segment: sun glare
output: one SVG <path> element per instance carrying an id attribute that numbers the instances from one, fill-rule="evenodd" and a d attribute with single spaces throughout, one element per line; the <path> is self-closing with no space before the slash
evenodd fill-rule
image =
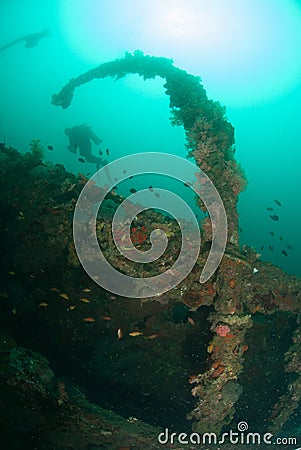
<path id="1" fill-rule="evenodd" d="M 206 85 L 216 97 L 226 104 L 245 104 L 264 101 L 295 86 L 299 82 L 301 75 L 301 10 L 295 0 L 201 0 L 111 0 L 75 0 L 71 2 L 63 2 L 62 13 L 62 22 L 68 42 L 73 49 L 85 59 L 95 63 L 122 55 L 124 51 L 139 49 L 151 54 L 170 57 L 180 66 L 191 72 L 201 75 Z"/>

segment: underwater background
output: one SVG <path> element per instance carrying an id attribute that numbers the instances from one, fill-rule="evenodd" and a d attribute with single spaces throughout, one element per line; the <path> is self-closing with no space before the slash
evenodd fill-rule
<path id="1" fill-rule="evenodd" d="M 0 430 L 4 437 L 0 447 L 47 450 L 79 449 L 134 450 L 157 449 L 158 426 L 178 431 L 220 432 L 243 422 L 256 430 L 284 437 L 295 436 L 300 440 L 301 359 L 300 212 L 301 72 L 301 0 L 152 0 L 29 0 L 0 1 L 1 30 L 0 35 L 0 100 L 1 244 L 3 248 L 0 299 Z M 186 279 L 166 293 L 145 300 L 142 295 L 132 299 L 98 285 L 83 270 L 74 247 L 72 222 L 75 203 L 84 185 L 89 187 L 93 208 L 100 188 L 87 180 L 96 172 L 96 164 L 87 162 L 82 154 L 70 153 L 65 128 L 87 124 L 103 142 L 92 144 L 92 153 L 111 162 L 123 156 L 151 152 L 163 152 L 186 158 L 194 156 L 199 167 L 211 169 L 229 214 L 228 244 L 220 265 L 214 276 L 202 285 L 198 276 L 213 239 L 207 220 L 202 223 L 202 253 Z M 124 198 L 142 188 L 164 187 L 184 198 L 200 220 L 204 217 L 187 183 L 163 182 L 157 174 L 127 179 L 110 192 L 96 222 L 97 237 L 112 265 L 133 277 L 165 272 L 180 252 L 179 225 L 156 210 L 135 217 L 130 239 L 139 249 L 148 249 L 150 230 L 159 225 L 170 239 L 167 258 L 145 266 L 145 271 L 124 261 L 112 244 L 111 222 L 113 211 Z M 100 66 L 110 77 L 81 84 L 67 108 L 61 88 L 81 74 Z M 239 247 L 236 239 L 237 199 L 239 218 Z M 174 101 L 178 114 L 171 116 L 178 126 L 172 124 L 170 109 Z M 188 243 L 194 248 L 195 242 L 188 227 Z M 194 75 L 200 77 L 210 103 Z M 233 157 L 232 124 L 235 130 L 235 151 Z M 162 75 L 150 80 L 152 72 Z"/>
<path id="2" fill-rule="evenodd" d="M 172 58 L 178 67 L 201 77 L 208 96 L 226 106 L 226 115 L 235 128 L 236 144 L 236 159 L 241 163 L 248 180 L 247 189 L 240 195 L 239 204 L 241 243 L 252 246 L 261 254 L 263 259 L 279 266 L 290 274 L 301 275 L 301 267 L 299 262 L 301 217 L 300 208 L 300 163 L 301 121 L 300 114 L 301 92 L 301 56 L 299 50 L 301 42 L 301 3 L 295 0 L 267 0 L 263 2 L 213 1 L 168 1 L 163 4 L 159 1 L 109 0 L 93 1 L 14 1 L 2 0 L 0 7 L 2 21 L 0 46 L 5 45 L 24 35 L 49 29 L 52 36 L 43 38 L 36 47 L 27 49 L 22 42 L 5 49 L 0 54 L 1 74 L 0 96 L 2 109 L 0 128 L 0 140 L 24 152 L 29 151 L 29 141 L 39 138 L 46 151 L 44 160 L 62 164 L 73 173 L 93 174 L 96 165 L 80 163 L 67 149 L 68 142 L 64 132 L 65 127 L 86 123 L 103 139 L 102 148 L 110 148 L 109 161 L 134 152 L 163 151 L 186 157 L 184 129 L 170 126 L 168 100 L 162 87 L 165 81 L 158 79 L 144 81 L 135 74 L 115 82 L 111 79 L 91 83 L 78 90 L 73 106 L 64 111 L 51 105 L 51 95 L 56 92 L 71 78 L 107 60 L 123 56 L 124 52 L 140 49 L 145 53 Z M 184 190 L 179 193 L 194 204 L 192 197 Z M 127 183 L 126 188 L 139 187 L 139 183 L 132 186 Z M 280 217 L 278 221 L 272 221 L 271 215 Z"/>

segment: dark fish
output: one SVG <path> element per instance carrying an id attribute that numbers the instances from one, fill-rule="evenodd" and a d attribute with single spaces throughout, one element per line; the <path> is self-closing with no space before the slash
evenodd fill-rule
<path id="1" fill-rule="evenodd" d="M 278 221 L 279 219 L 280 218 L 276 215 L 270 215 L 270 218 L 274 221 Z"/>
<path id="2" fill-rule="evenodd" d="M 272 251 L 273 251 L 274 247 L 273 246 L 269 246 L 269 250 Z"/>
<path id="3" fill-rule="evenodd" d="M 147 188 L 151 191 L 149 192 L 153 192 L 153 190 L 154 190 L 152 186 L 151 185 Z"/>
<path id="4" fill-rule="evenodd" d="M 274 202 L 279 206 L 282 206 L 281 202 L 279 200 L 275 199 L 274 198 Z"/>
<path id="5" fill-rule="evenodd" d="M 138 191 L 134 188 L 132 188 L 128 190 L 132 193 L 136 193 Z"/>
<path id="6" fill-rule="evenodd" d="M 185 183 L 184 181 L 183 185 L 186 187 L 190 187 L 190 183 Z"/>
<path id="7" fill-rule="evenodd" d="M 132 179 L 133 177 L 134 176 L 130 176 L 129 179 Z"/>
<path id="8" fill-rule="evenodd" d="M 78 161 L 82 163 L 85 163 L 87 161 L 83 158 L 78 158 Z"/>
<path id="9" fill-rule="evenodd" d="M 109 155 L 109 149 L 107 147 L 106 152 L 106 154 Z"/>
<path id="10" fill-rule="evenodd" d="M 273 208 L 271 207 L 267 207 L 266 210 L 271 211 L 273 211 Z"/>
<path id="11" fill-rule="evenodd" d="M 123 172 L 124 175 L 126 173 L 126 169 L 124 169 Z"/>
<path id="12" fill-rule="evenodd" d="M 263 250 L 264 248 L 263 244 L 260 248 L 260 250 Z"/>
<path id="13" fill-rule="evenodd" d="M 288 245 L 286 246 L 289 250 L 293 250 L 293 248 L 290 244 L 286 244 Z"/>
<path id="14" fill-rule="evenodd" d="M 48 147 L 48 150 L 53 151 L 53 146 L 52 145 L 48 145 L 47 149 Z"/>
<path id="15" fill-rule="evenodd" d="M 99 155 L 102 156 L 103 154 L 102 150 L 99 150 Z"/>
<path id="16" fill-rule="evenodd" d="M 155 196 L 159 198 L 160 197 L 159 193 L 155 193 Z"/>
<path id="17" fill-rule="evenodd" d="M 288 252 L 287 254 L 286 250 L 282 250 L 281 252 L 284 256 L 288 256 Z"/>
<path id="18" fill-rule="evenodd" d="M 283 237 L 281 235 L 279 238 L 280 241 L 283 241 Z"/>
<path id="19" fill-rule="evenodd" d="M 239 227 L 239 231 L 242 232 L 243 231 L 241 227 Z"/>
<path id="20" fill-rule="evenodd" d="M 269 232 L 270 235 L 274 237 L 275 235 L 275 233 L 271 231 L 272 232 Z"/>

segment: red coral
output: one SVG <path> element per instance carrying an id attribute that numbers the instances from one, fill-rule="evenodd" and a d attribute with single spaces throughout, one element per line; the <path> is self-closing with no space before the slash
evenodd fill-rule
<path id="1" fill-rule="evenodd" d="M 227 336 L 227 334 L 231 331 L 228 325 L 219 325 L 215 328 L 215 332 L 220 336 L 223 337 Z"/>
<path id="2" fill-rule="evenodd" d="M 132 242 L 134 245 L 141 244 L 145 242 L 147 238 L 146 228 L 147 227 L 143 226 L 139 228 L 134 227 L 131 231 L 131 238 Z"/>

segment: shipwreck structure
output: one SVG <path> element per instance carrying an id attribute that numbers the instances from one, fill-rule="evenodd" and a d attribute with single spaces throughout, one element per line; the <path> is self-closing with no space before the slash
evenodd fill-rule
<path id="1" fill-rule="evenodd" d="M 167 426 L 177 430 L 222 433 L 244 419 L 253 430 L 281 435 L 297 427 L 295 420 L 301 397 L 301 338 L 300 319 L 301 281 L 272 265 L 261 261 L 255 249 L 239 247 L 237 201 L 246 184 L 244 173 L 234 158 L 234 130 L 220 104 L 209 100 L 199 78 L 175 67 L 170 59 L 149 56 L 137 51 L 115 61 L 107 62 L 69 81 L 52 99 L 53 104 L 66 108 L 70 106 L 76 88 L 93 80 L 110 76 L 116 79 L 135 73 L 146 79 L 163 77 L 170 102 L 172 124 L 185 128 L 188 153 L 214 183 L 222 198 L 228 218 L 228 242 L 222 262 L 213 277 L 202 285 L 197 280 L 209 251 L 212 238 L 211 224 L 208 217 L 202 224 L 202 249 L 195 267 L 186 279 L 170 292 L 149 301 L 116 297 L 96 286 L 80 266 L 74 247 L 72 233 L 72 216 L 77 198 L 88 179 L 67 173 L 62 166 L 43 164 L 38 147 L 23 155 L 2 145 L 0 162 L 2 199 L 2 240 L 7 255 L 3 261 L 3 313 L 0 326 L 5 336 L 2 353 L 3 390 L 8 382 L 12 394 L 36 405 L 43 415 L 41 435 L 62 448 L 109 448 L 132 449 L 160 448 L 155 440 L 158 427 Z M 150 276 L 171 266 L 179 251 L 180 230 L 174 221 L 154 211 L 147 211 L 137 222 L 131 235 L 133 243 L 142 250 L 149 248 L 149 234 L 154 227 L 163 229 L 169 240 L 166 255 L 144 269 L 143 276 Z M 111 263 L 118 269 L 133 274 L 141 271 L 134 262 L 129 268 L 114 248 L 111 226 L 112 215 L 123 199 L 113 190 L 106 198 L 97 226 L 97 237 Z M 76 374 L 72 380 L 87 391 L 88 398 L 106 409 L 94 406 L 82 398 L 69 381 L 73 370 Z M 128 409 L 119 405 L 118 394 L 127 400 Z M 57 368 L 58 374 L 54 375 L 44 357 Z M 52 421 L 47 425 L 47 406 L 51 409 Z M 75 416 L 79 437 L 70 421 Z M 2 408 L 13 409 L 7 400 Z M 33 327 L 35 334 L 25 333 Z"/>

